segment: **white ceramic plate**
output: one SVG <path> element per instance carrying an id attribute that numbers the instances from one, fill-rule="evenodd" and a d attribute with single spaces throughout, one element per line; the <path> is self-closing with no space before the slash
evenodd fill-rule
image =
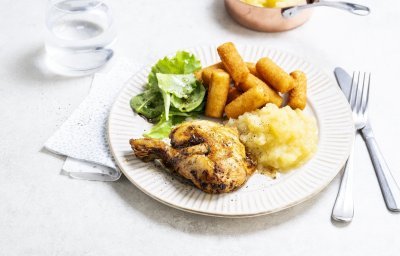
<path id="1" fill-rule="evenodd" d="M 261 215 L 279 211 L 297 204 L 311 198 L 327 186 L 339 172 L 348 157 L 353 140 L 353 125 L 351 112 L 346 100 L 339 88 L 326 74 L 322 73 L 319 69 L 292 55 L 281 51 L 269 49 L 264 47 L 246 46 L 238 48 L 244 60 L 256 62 L 261 57 L 268 56 L 288 72 L 299 69 L 305 72 L 308 78 L 308 105 L 305 111 L 316 118 L 319 128 L 319 141 L 318 150 L 311 160 L 300 168 L 292 171 L 273 180 L 263 175 L 254 174 L 240 190 L 231 193 L 215 195 L 207 194 L 189 185 L 182 183 L 152 163 L 144 163 L 134 157 L 129 144 L 129 139 L 142 137 L 143 132 L 149 129 L 151 125 L 131 110 L 129 103 L 131 97 L 141 92 L 146 84 L 151 65 L 135 74 L 129 81 L 117 99 L 111 111 L 109 119 L 109 141 L 112 152 L 119 167 L 128 179 L 146 194 L 161 202 L 176 208 L 183 210 L 206 215 L 230 217 L 243 217 Z M 220 61 L 214 46 L 191 49 L 187 49 L 196 55 L 201 61 L 204 67 Z"/>

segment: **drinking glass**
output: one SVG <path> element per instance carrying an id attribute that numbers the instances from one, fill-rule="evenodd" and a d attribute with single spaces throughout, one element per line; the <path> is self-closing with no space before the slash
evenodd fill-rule
<path id="1" fill-rule="evenodd" d="M 116 30 L 111 10 L 105 1 L 97 0 L 49 0 L 46 15 L 46 36 L 45 40 L 46 58 L 47 65 L 49 69 L 59 74 L 75 76 L 90 74 L 95 72 L 104 66 L 114 55 L 113 45 L 116 39 Z"/>

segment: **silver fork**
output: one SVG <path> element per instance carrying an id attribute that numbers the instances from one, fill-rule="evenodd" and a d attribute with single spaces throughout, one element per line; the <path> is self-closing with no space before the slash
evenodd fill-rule
<path id="1" fill-rule="evenodd" d="M 345 222 L 349 222 L 353 219 L 354 213 L 353 190 L 353 186 L 354 166 L 353 161 L 354 149 L 354 145 L 353 145 L 342 176 L 340 187 L 332 213 L 332 218 L 337 221 Z M 354 72 L 353 75 L 349 100 L 352 111 L 355 128 L 355 137 L 358 131 L 365 127 L 367 120 L 367 109 L 369 97 L 370 74 L 367 76 L 365 72 L 364 75 Z M 363 81 L 359 81 L 361 77 Z"/>
<path id="2" fill-rule="evenodd" d="M 374 168 L 381 190 L 384 199 L 388 210 L 395 212 L 400 212 L 400 189 L 392 175 L 388 166 L 382 154 L 379 149 L 378 145 L 375 139 L 369 120 L 365 113 L 365 122 L 364 126 L 360 131 L 361 134 L 367 146 Z"/>

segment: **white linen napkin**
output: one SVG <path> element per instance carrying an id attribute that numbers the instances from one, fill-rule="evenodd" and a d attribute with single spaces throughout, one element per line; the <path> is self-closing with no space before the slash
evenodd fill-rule
<path id="1" fill-rule="evenodd" d="M 107 123 L 109 112 L 119 92 L 127 80 L 139 69 L 139 65 L 133 63 L 127 59 L 118 59 L 114 64 L 111 70 L 106 73 L 98 73 L 94 75 L 89 95 L 85 99 L 67 120 L 45 144 L 44 147 L 48 150 L 54 153 L 67 156 L 67 158 L 62 169 L 63 173 L 68 175 L 73 178 L 101 181 L 114 181 L 120 179 L 121 173 L 113 160 L 108 146 L 107 133 Z"/>

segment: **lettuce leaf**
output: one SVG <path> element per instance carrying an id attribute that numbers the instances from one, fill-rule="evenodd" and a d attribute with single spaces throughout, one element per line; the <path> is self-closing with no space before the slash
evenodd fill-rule
<path id="1" fill-rule="evenodd" d="M 169 113 L 171 102 L 171 96 L 168 92 L 162 91 L 161 90 L 164 104 L 164 111 L 167 122 L 169 118 Z"/>
<path id="2" fill-rule="evenodd" d="M 176 75 L 174 74 L 167 74 L 157 73 L 156 75 L 158 82 L 158 87 L 163 91 L 171 94 L 179 98 L 188 98 L 190 94 L 197 86 L 196 81 L 197 81 L 193 73 L 191 74 Z"/>
<path id="3" fill-rule="evenodd" d="M 167 74 L 189 74 L 193 73 L 201 68 L 201 64 L 199 60 L 192 54 L 188 52 L 184 51 L 178 51 L 175 56 L 171 58 L 165 57 L 157 62 L 152 68 L 150 73 L 148 77 L 148 82 L 147 89 L 158 89 L 158 82 L 156 74 L 158 73 Z"/>
<path id="4" fill-rule="evenodd" d="M 183 112 L 190 112 L 196 109 L 203 102 L 205 95 L 206 91 L 204 87 L 200 82 L 196 82 L 196 89 L 186 98 L 180 98 L 175 95 L 172 95 L 171 100 L 172 105 L 180 111 Z"/>
<path id="5" fill-rule="evenodd" d="M 200 105 L 204 97 L 205 93 L 204 87 L 199 83 L 198 84 L 194 74 L 177 75 L 173 74 L 165 74 L 157 73 L 156 75 L 158 82 L 158 86 L 161 90 L 164 102 L 164 106 L 166 119 L 168 122 L 169 116 L 169 110 L 172 102 L 174 106 L 178 109 L 183 112 L 188 112 L 194 109 L 199 105 Z"/>
<path id="6" fill-rule="evenodd" d="M 130 105 L 133 110 L 137 113 L 143 116 L 151 121 L 151 119 L 154 119 L 159 117 L 163 112 L 163 101 L 160 92 L 157 91 L 147 90 L 142 93 L 135 96 L 130 100 Z"/>
<path id="7" fill-rule="evenodd" d="M 166 115 L 163 113 L 159 122 L 151 128 L 151 130 L 145 133 L 144 136 L 145 137 L 160 139 L 167 138 L 172 128 L 176 125 L 184 121 L 189 117 L 195 118 L 196 114 L 194 113 L 187 113 L 175 112 L 171 111 L 168 119 L 167 121 Z"/>
<path id="8" fill-rule="evenodd" d="M 184 121 L 187 118 L 194 117 L 204 111 L 204 105 L 205 89 L 201 82 L 197 81 L 193 73 L 201 68 L 201 63 L 193 54 L 183 51 L 178 51 L 174 57 L 170 58 L 166 57 L 160 60 L 153 66 L 149 75 L 147 84 L 144 92 L 133 97 L 130 102 L 131 108 L 139 114 L 145 117 L 151 122 L 157 122 L 150 131 L 144 134 L 145 137 L 157 138 L 161 139 L 167 137 L 173 126 Z"/>

